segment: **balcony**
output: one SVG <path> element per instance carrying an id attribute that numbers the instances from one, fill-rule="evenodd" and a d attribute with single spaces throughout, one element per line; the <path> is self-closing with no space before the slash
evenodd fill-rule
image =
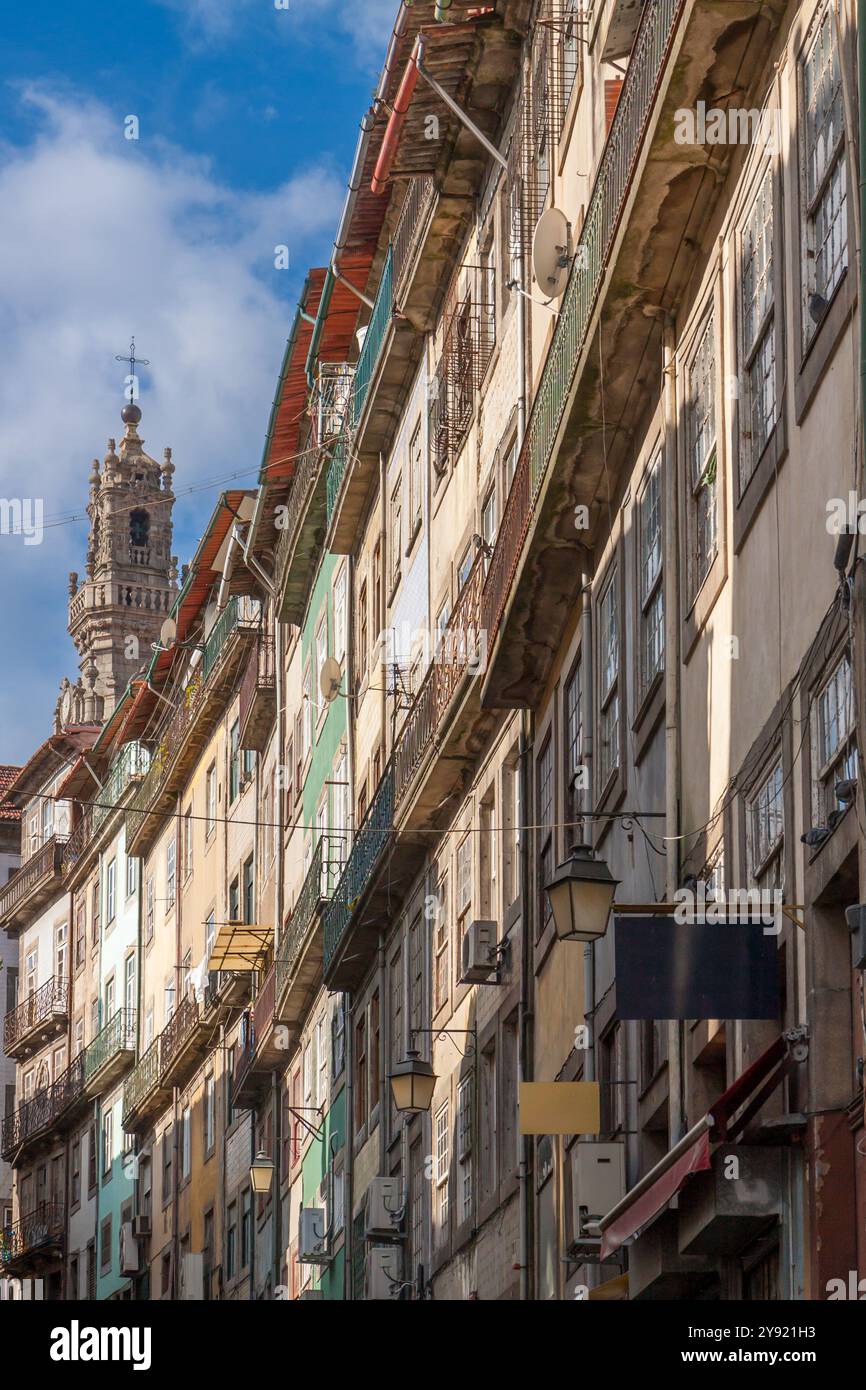
<path id="1" fill-rule="evenodd" d="M 485 572 L 485 557 L 480 553 L 459 595 L 447 627 L 439 635 L 428 671 L 395 738 L 394 770 L 395 827 L 400 836 L 401 858 L 411 849 L 412 832 L 430 828 L 435 813 L 445 817 L 447 799 L 460 788 L 463 769 L 476 758 L 492 728 L 494 715 L 481 707 L 481 693 L 487 658 L 486 637 L 480 627 L 480 605 Z M 420 850 L 424 837 L 422 833 L 417 844 Z"/>
<path id="2" fill-rule="evenodd" d="M 204 993 L 204 1009 L 208 1018 L 216 1017 L 227 1019 L 239 1008 L 243 1008 L 250 998 L 252 971 L 214 970 L 208 972 L 207 982 Z"/>
<path id="3" fill-rule="evenodd" d="M 161 1081 L 163 1085 L 183 1087 L 192 1077 L 207 1053 L 212 1034 L 212 1025 L 205 1017 L 194 994 L 190 992 L 183 997 L 160 1036 L 161 1050 Z"/>
<path id="4" fill-rule="evenodd" d="M 61 889 L 61 861 L 63 847 L 66 841 L 66 836 L 52 836 L 11 875 L 0 894 L 0 926 L 10 934 L 19 930 Z"/>
<path id="5" fill-rule="evenodd" d="M 276 1020 L 293 1028 L 299 1027 L 308 1000 L 321 982 L 323 952 L 320 913 L 342 871 L 345 859 L 345 841 L 343 837 L 321 836 L 318 842 L 302 888 L 281 938 L 276 957 Z"/>
<path id="6" fill-rule="evenodd" d="M 86 1095 L 91 1099 L 105 1092 L 127 1071 L 134 1061 L 136 1044 L 135 1011 L 131 1009 L 118 1009 L 114 1015 L 87 1048 L 84 1054 L 84 1087 Z"/>
<path id="7" fill-rule="evenodd" d="M 61 1034 L 65 1033 L 68 1025 L 70 992 L 69 981 L 64 977 L 52 976 L 46 983 L 30 994 L 4 1019 L 4 1050 L 7 1055 L 21 1061 Z"/>
<path id="8" fill-rule="evenodd" d="M 243 749 L 251 749 L 261 753 L 265 750 L 275 718 L 276 706 L 275 640 L 273 636 L 262 633 L 250 654 L 241 684 L 239 700 L 239 746 Z"/>
<path id="9" fill-rule="evenodd" d="M 484 589 L 481 620 L 492 655 L 483 697 L 490 706 L 518 707 L 537 703 L 577 600 L 581 580 L 580 541 L 593 550 L 597 534 L 575 532 L 575 507 L 585 504 L 596 525 L 607 526 L 607 511 L 592 504 L 598 496 L 615 496 L 620 470 L 630 465 L 648 399 L 657 399 L 663 361 L 658 307 L 675 313 L 686 295 L 714 215 L 733 147 L 715 146 L 711 169 L 703 146 L 676 143 L 674 113 L 702 101 L 750 105 L 784 7 L 751 0 L 728 6 L 709 0 L 656 0 L 643 6 L 620 96 L 598 167 L 571 272 L 541 376 Z M 602 375 L 597 368 L 605 347 L 612 355 Z"/>
<path id="10" fill-rule="evenodd" d="M 114 808 L 121 804 L 129 787 L 138 784 L 147 773 L 150 763 L 150 753 L 141 743 L 132 742 L 123 748 L 111 767 L 104 783 L 96 798 L 98 804 L 88 810 L 63 848 L 61 870 L 64 882 L 68 881 L 77 865 L 84 862 L 88 848 L 95 843 L 102 829 L 108 821 Z"/>
<path id="11" fill-rule="evenodd" d="M 285 514 L 281 519 L 276 558 L 277 590 L 281 597 L 280 619 L 297 624 L 302 622 L 317 557 L 323 544 L 327 519 L 332 510 L 328 481 L 335 453 L 345 458 L 345 444 L 342 434 L 355 368 L 349 364 L 321 364 L 312 409 L 316 447 L 305 453 L 298 462 L 288 497 Z M 338 470 L 341 479 L 343 470 L 341 465 Z"/>
<path id="12" fill-rule="evenodd" d="M 170 1088 L 163 1079 L 161 1064 L 161 1034 L 151 1044 L 124 1081 L 122 1123 L 125 1131 L 133 1133 L 143 1130 L 168 1102 Z"/>
<path id="13" fill-rule="evenodd" d="M 38 1142 L 43 1143 L 51 1142 L 56 1134 L 74 1122 L 87 1100 L 84 1090 L 84 1056 L 82 1052 L 52 1085 L 44 1087 L 3 1120 L 0 1155 L 4 1160 L 18 1162 L 24 1151 Z"/>
<path id="14" fill-rule="evenodd" d="M 282 1071 L 288 1061 L 288 1034 L 286 1029 L 275 1020 L 276 968 L 273 964 L 261 983 L 251 1010 L 245 1016 L 242 1051 L 236 1065 L 231 1105 L 240 1108 L 254 1108 L 260 1095 L 270 1085 L 274 1071 Z"/>
<path id="15" fill-rule="evenodd" d="M 5 1276 L 16 1277 L 29 1274 L 38 1274 L 56 1263 L 63 1255 L 65 1231 L 65 1208 L 63 1203 L 55 1201 L 43 1203 L 16 1223 L 0 1231 L 0 1262 Z"/>
<path id="16" fill-rule="evenodd" d="M 494 307 L 480 299 L 481 287 L 478 275 L 472 277 L 476 282 L 472 293 L 454 307 L 445 329 L 439 361 L 432 383 L 430 418 L 431 453 L 434 469 L 441 474 L 453 464 L 463 447 L 474 413 L 476 399 L 494 348 Z"/>
<path id="17" fill-rule="evenodd" d="M 389 762 L 354 840 L 345 866 L 323 919 L 323 978 L 328 991 L 355 989 L 364 977 L 378 947 L 380 934 L 388 922 L 387 912 L 390 893 L 378 893 L 378 871 L 388 855 L 394 825 L 394 768 Z M 392 880 L 388 887 L 399 891 L 399 885 Z"/>
<path id="18" fill-rule="evenodd" d="M 194 676 L 185 689 L 175 710 L 162 730 L 148 771 L 129 804 L 127 811 L 127 853 L 137 856 L 146 854 L 164 825 L 164 815 L 173 809 L 175 795 L 200 755 L 216 725 L 250 648 L 259 631 L 259 618 L 250 603 L 232 595 L 211 629 Z"/>

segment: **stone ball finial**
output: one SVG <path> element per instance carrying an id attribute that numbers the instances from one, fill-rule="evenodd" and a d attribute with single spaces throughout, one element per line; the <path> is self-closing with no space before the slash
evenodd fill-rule
<path id="1" fill-rule="evenodd" d="M 133 402 L 129 401 L 123 408 L 121 412 L 121 419 L 125 424 L 135 426 L 139 423 L 142 417 L 141 409 Z"/>

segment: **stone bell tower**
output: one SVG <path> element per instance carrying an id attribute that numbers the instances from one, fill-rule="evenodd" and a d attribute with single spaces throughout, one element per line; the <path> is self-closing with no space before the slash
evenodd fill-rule
<path id="1" fill-rule="evenodd" d="M 145 453 L 137 428 L 142 414 L 139 406 L 130 400 L 120 413 L 126 430 L 118 448 L 111 438 L 102 466 L 94 458 L 90 474 L 88 511 L 90 527 L 84 582 L 74 573 L 70 575 L 68 628 L 79 655 L 80 679 L 75 687 L 66 683 L 59 706 L 61 722 L 100 722 L 110 715 L 132 676 L 141 671 L 151 656 L 151 644 L 156 641 L 177 594 L 177 564 L 172 552 L 173 465 L 168 447 L 161 465 Z"/>

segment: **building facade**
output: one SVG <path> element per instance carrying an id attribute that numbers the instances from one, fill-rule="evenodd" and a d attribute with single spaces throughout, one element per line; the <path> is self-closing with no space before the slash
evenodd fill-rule
<path id="1" fill-rule="evenodd" d="M 82 680 L 64 688 L 56 732 L 16 778 L 8 796 L 22 812 L 22 867 L 0 897 L 0 920 L 18 945 L 24 1006 L 58 980 L 68 992 L 32 1025 L 10 1026 L 19 1090 L 3 1136 L 17 1191 L 3 1256 L 11 1273 L 32 1268 L 30 1220 L 54 1294 L 177 1299 L 824 1299 L 866 1264 L 861 783 L 862 581 L 855 549 L 863 433 L 857 390 L 859 185 L 853 4 L 819 0 L 510 0 L 443 7 L 424 1 L 398 10 L 379 87 L 361 132 L 329 266 L 309 270 L 281 366 L 256 490 L 224 493 L 177 591 L 170 533 L 172 464 L 142 464 L 135 419 L 94 480 L 87 600 L 71 585 L 70 629 L 82 656 Z M 548 886 L 564 864 L 578 883 L 606 869 L 616 899 L 607 929 L 568 940 Z M 114 538 L 113 489 L 128 498 L 130 537 Z M 425 1098 L 401 1109 L 391 1079 L 409 1076 Z M 123 643 L 128 607 L 154 650 Z M 66 1098 L 80 1056 L 86 1107 Z M 112 1064 L 88 1090 L 93 1047 Z M 127 562 L 148 570 L 134 589 Z"/>

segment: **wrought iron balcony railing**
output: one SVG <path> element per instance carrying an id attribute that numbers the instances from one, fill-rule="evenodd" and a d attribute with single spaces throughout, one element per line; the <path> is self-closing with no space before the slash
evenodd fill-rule
<path id="1" fill-rule="evenodd" d="M 123 1095 L 123 1115 L 124 1119 L 138 1108 L 144 1098 L 159 1085 L 161 1073 L 161 1035 L 155 1038 L 125 1080 Z"/>
<path id="2" fill-rule="evenodd" d="M 324 963 L 326 971 L 351 921 L 356 903 L 369 883 L 386 847 L 393 828 L 394 794 L 394 778 L 393 765 L 389 762 L 361 825 L 356 834 L 344 869 L 335 888 L 333 897 L 324 917 L 323 928 Z"/>
<path id="3" fill-rule="evenodd" d="M 200 1018 L 199 1004 L 194 994 L 189 991 L 181 1000 L 161 1035 L 161 1074 L 167 1073 L 198 1026 Z"/>
<path id="4" fill-rule="evenodd" d="M 436 196 L 436 185 L 430 176 L 421 176 L 410 180 L 393 238 L 393 281 L 395 297 L 399 295 L 404 276 L 409 272 Z"/>
<path id="5" fill-rule="evenodd" d="M 345 472 L 349 455 L 349 443 L 345 431 L 334 444 L 328 468 L 326 482 L 326 515 L 328 524 L 334 512 Z"/>
<path id="6" fill-rule="evenodd" d="M 655 0 L 644 6 L 617 107 L 605 145 L 549 351 L 546 358 L 484 588 L 481 623 L 492 646 L 502 618 L 542 484 L 553 454 L 558 432 L 575 377 L 616 234 L 677 23 L 687 0 Z"/>
<path id="7" fill-rule="evenodd" d="M 84 1054 L 80 1053 L 61 1075 L 53 1085 L 42 1088 L 16 1110 L 4 1118 L 2 1128 L 2 1157 L 11 1157 L 22 1144 L 26 1144 L 42 1133 L 49 1131 L 82 1096 L 84 1084 Z"/>
<path id="8" fill-rule="evenodd" d="M 241 682 L 238 713 L 241 747 L 258 747 L 255 726 L 261 725 L 265 705 L 272 709 L 276 686 L 275 641 L 273 636 L 261 632 L 248 660 Z M 249 745 L 245 740 L 248 730 L 248 724 L 251 724 L 250 732 L 255 741 Z"/>
<path id="9" fill-rule="evenodd" d="M 8 1054 L 21 1046 L 32 1032 L 56 1019 L 64 1020 L 68 1017 L 69 1001 L 69 980 L 62 976 L 52 976 L 46 983 L 31 993 L 11 1012 L 6 1015 L 4 1021 L 4 1049 Z"/>
<path id="10" fill-rule="evenodd" d="M 84 1078 L 86 1083 L 122 1052 L 135 1051 L 136 1041 L 136 1031 L 135 1026 L 136 1014 L 134 1009 L 121 1008 L 117 1010 L 113 1016 L 86 1048 L 84 1055 Z"/>
<path id="11" fill-rule="evenodd" d="M 128 786 L 143 777 L 147 773 L 150 763 L 150 752 L 140 743 L 132 742 L 124 746 L 112 765 L 104 784 L 95 799 L 97 804 L 87 811 L 64 847 L 62 858 L 62 871 L 64 875 L 68 874 L 81 857 L 88 845 L 98 833 L 108 817 L 121 800 Z"/>
<path id="12" fill-rule="evenodd" d="M 480 552 L 460 593 L 447 626 L 438 635 L 430 666 L 397 737 L 394 754 L 395 804 L 399 805 L 416 771 L 441 728 L 456 691 L 466 676 L 473 678 L 484 672 L 487 656 L 486 635 L 480 627 L 480 614 L 485 568 L 485 556 Z"/>
<path id="13" fill-rule="evenodd" d="M 306 941 L 311 924 L 320 905 L 330 898 L 345 865 L 346 837 L 328 834 L 319 838 L 301 890 L 280 942 L 276 958 L 276 995 L 279 1000 L 292 977 L 295 966 Z"/>
<path id="14" fill-rule="evenodd" d="M 5 1266 L 43 1247 L 56 1244 L 62 1239 L 65 1232 L 65 1205 L 60 1201 L 42 1202 L 17 1222 L 0 1230 L 0 1262 Z"/>
<path id="15" fill-rule="evenodd" d="M 8 916 L 42 883 L 49 884 L 60 875 L 62 850 L 68 836 L 55 835 L 51 837 L 10 876 L 0 895 L 0 922 Z"/>

